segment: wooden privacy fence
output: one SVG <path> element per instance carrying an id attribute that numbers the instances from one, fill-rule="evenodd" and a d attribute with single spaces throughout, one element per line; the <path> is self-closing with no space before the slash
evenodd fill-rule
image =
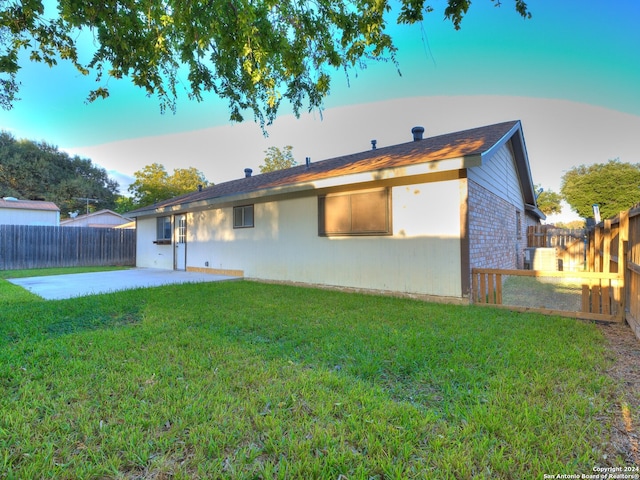
<path id="1" fill-rule="evenodd" d="M 602 222 L 589 232 L 588 268 L 592 271 L 610 272 L 618 272 L 624 278 L 625 292 L 625 319 L 638 338 L 640 338 L 640 203 L 634 207 Z"/>
<path id="2" fill-rule="evenodd" d="M 569 229 L 559 228 L 549 225 L 535 225 L 527 227 L 527 246 L 538 248 L 555 248 L 557 260 L 557 264 L 559 270 L 570 271 L 584 271 L 587 258 L 587 233 L 585 229 Z"/>
<path id="3" fill-rule="evenodd" d="M 0 225 L 0 270 L 7 270 L 58 267 L 135 265 L 136 239 L 135 230 L 105 228 L 38 226 L 16 225 Z"/>
<path id="4" fill-rule="evenodd" d="M 561 282 L 573 282 L 579 285 L 580 302 L 574 311 L 570 311 L 509 305 L 504 307 L 519 310 L 528 310 L 587 319 L 618 321 L 626 321 L 639 339 L 640 337 L 640 203 L 634 207 L 600 223 L 588 231 L 586 239 L 575 238 L 573 242 L 585 244 L 584 261 L 585 271 L 541 271 L 478 269 L 472 269 L 472 284 L 471 301 L 476 304 L 499 306 L 504 305 L 505 279 L 509 277 L 554 278 Z M 548 232 L 541 228 L 528 230 L 531 236 L 529 246 L 549 246 L 540 238 L 549 238 Z M 568 238 L 564 243 L 568 248 L 573 244 Z"/>
<path id="5" fill-rule="evenodd" d="M 585 229 L 572 229 L 558 228 L 552 225 L 533 225 L 527 227 L 527 243 L 529 247 L 541 247 L 545 248 L 552 247 L 565 248 L 577 240 L 584 241 Z"/>

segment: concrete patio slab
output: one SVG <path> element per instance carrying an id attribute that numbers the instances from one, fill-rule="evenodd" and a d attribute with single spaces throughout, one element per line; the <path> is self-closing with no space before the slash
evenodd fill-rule
<path id="1" fill-rule="evenodd" d="M 133 268 L 133 269 L 110 271 L 48 276 L 31 277 L 7 280 L 10 282 L 21 287 L 47 300 L 64 299 L 130 289 L 152 287 L 173 284 L 213 282 L 220 281 L 238 280 L 238 277 L 192 272 L 142 268 Z"/>

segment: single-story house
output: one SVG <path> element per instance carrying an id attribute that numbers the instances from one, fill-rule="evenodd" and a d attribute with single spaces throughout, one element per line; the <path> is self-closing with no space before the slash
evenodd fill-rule
<path id="1" fill-rule="evenodd" d="M 0 200 L 0 224 L 19 225 L 52 226 L 59 226 L 60 222 L 60 210 L 55 203 L 46 201 L 27 200 L 23 200 L 12 197 L 5 197 Z"/>
<path id="2" fill-rule="evenodd" d="M 82 215 L 78 215 L 74 217 L 60 221 L 60 226 L 71 227 L 82 227 L 105 228 L 122 228 L 124 225 L 132 223 L 132 219 L 119 214 L 109 209 L 104 209 L 98 211 Z"/>
<path id="3" fill-rule="evenodd" d="M 413 141 L 398 145 L 371 149 L 363 152 L 315 162 L 255 176 L 246 168 L 245 177 L 206 188 L 127 213 L 137 222 L 137 266 L 237 275 L 254 279 L 311 284 L 410 294 L 465 302 L 469 297 L 472 267 L 522 269 L 527 227 L 545 218 L 537 206 L 521 122 L 511 121 L 423 139 L 424 127 L 413 128 Z"/>

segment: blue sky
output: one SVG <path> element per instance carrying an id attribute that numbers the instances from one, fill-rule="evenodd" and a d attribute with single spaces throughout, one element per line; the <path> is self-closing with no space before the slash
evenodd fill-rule
<path id="1" fill-rule="evenodd" d="M 19 76 L 22 98 L 11 111 L 0 111 L 0 128 L 11 131 L 16 137 L 42 140 L 92 159 L 125 185 L 134 171 L 157 160 L 169 169 L 191 166 L 201 169 L 210 181 L 218 182 L 239 176 L 245 166 L 258 167 L 268 146 L 292 145 L 298 162 L 311 155 L 316 159 L 367 149 L 369 140 L 378 137 L 379 145 L 408 141 L 412 123 L 424 123 L 427 135 L 507 120 L 522 119 L 535 182 L 557 189 L 562 172 L 571 166 L 618 157 L 630 163 L 640 163 L 640 149 L 636 148 L 635 130 L 640 124 L 640 2 L 636 0 L 613 0 L 609 2 L 559 1 L 529 1 L 533 19 L 523 20 L 514 10 L 512 0 L 503 0 L 499 9 L 489 0 L 474 1 L 458 32 L 442 16 L 444 1 L 432 0 L 435 9 L 421 25 L 395 26 L 391 21 L 402 77 L 391 63 L 370 64 L 364 71 L 351 72 L 349 85 L 341 71 L 335 74 L 322 116 L 315 111 L 295 121 L 284 108 L 265 140 L 257 124 L 229 125 L 227 104 L 211 95 L 200 105 L 181 95 L 176 114 L 160 114 L 157 100 L 132 86 L 128 80 L 110 81 L 111 97 L 88 105 L 83 101 L 95 82 L 76 73 L 70 66 L 62 64 L 54 68 L 26 63 Z M 564 151 L 562 161 L 549 158 L 552 149 Z M 173 144 L 179 147 L 169 156 L 162 156 Z M 561 150 L 560 142 L 572 143 Z M 578 150 L 582 143 L 590 152 Z M 566 140 L 556 130 L 565 130 Z"/>

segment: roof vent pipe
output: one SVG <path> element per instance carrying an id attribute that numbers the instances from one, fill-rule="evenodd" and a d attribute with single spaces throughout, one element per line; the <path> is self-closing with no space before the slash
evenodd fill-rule
<path id="1" fill-rule="evenodd" d="M 306 157 L 305 160 L 306 164 L 306 168 L 309 168 L 311 163 L 311 159 L 310 157 Z"/>
<path id="2" fill-rule="evenodd" d="M 413 140 L 415 141 L 419 141 L 423 139 L 423 134 L 425 130 L 424 127 L 420 126 L 414 126 L 411 131 L 413 135 Z"/>
<path id="3" fill-rule="evenodd" d="M 198 190 L 198 192 L 202 192 L 203 189 L 203 185 L 202 184 L 198 184 L 197 188 Z"/>
<path id="4" fill-rule="evenodd" d="M 244 168 L 245 178 L 248 178 L 252 176 L 252 169 L 250 168 Z"/>
<path id="5" fill-rule="evenodd" d="M 377 140 L 373 139 L 372 141 L 371 139 L 372 150 L 376 150 L 377 146 Z"/>

